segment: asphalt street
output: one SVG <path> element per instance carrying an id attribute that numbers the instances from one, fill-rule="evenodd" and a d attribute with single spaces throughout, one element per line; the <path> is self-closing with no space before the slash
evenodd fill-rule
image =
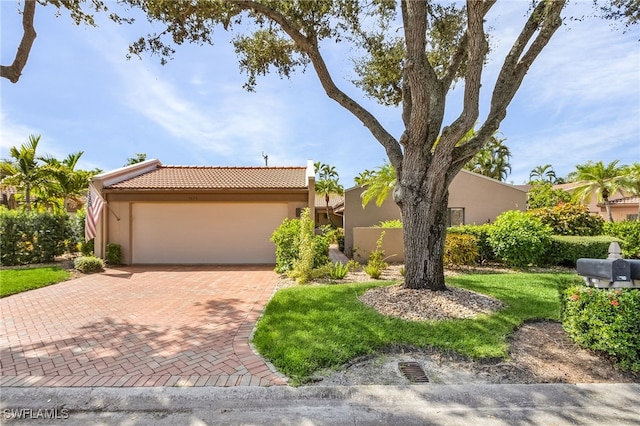
<path id="1" fill-rule="evenodd" d="M 612 425 L 640 425 L 640 384 L 577 384 L 493 385 L 427 385 L 404 386 L 302 387 L 294 388 L 286 386 L 221 388 L 217 387 L 99 388 L 8 387 L 0 389 L 1 423 L 14 425 L 194 425 L 396 425 Z"/>

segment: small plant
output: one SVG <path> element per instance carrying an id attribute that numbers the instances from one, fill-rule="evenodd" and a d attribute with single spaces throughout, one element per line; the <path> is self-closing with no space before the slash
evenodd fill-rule
<path id="1" fill-rule="evenodd" d="M 403 265 L 400 269 L 400 273 L 404 278 L 405 274 L 405 266 Z"/>
<path id="2" fill-rule="evenodd" d="M 110 243 L 106 245 L 106 263 L 110 265 L 121 265 L 122 261 L 122 252 L 120 244 Z"/>
<path id="3" fill-rule="evenodd" d="M 348 261 L 347 266 L 350 272 L 351 271 L 355 271 L 360 269 L 361 267 L 360 263 L 352 259 Z"/>
<path id="4" fill-rule="evenodd" d="M 329 273 L 330 278 L 333 279 L 342 279 L 346 276 L 349 271 L 349 268 L 347 264 L 342 264 L 342 263 L 338 261 L 333 264 Z"/>
<path id="5" fill-rule="evenodd" d="M 82 256 L 74 259 L 74 267 L 79 271 L 83 273 L 91 273 L 100 272 L 104 270 L 104 263 L 102 259 L 96 257 L 90 256 Z"/>
<path id="6" fill-rule="evenodd" d="M 382 247 L 383 239 L 386 231 L 382 231 L 380 236 L 376 243 L 376 249 L 370 253 L 367 265 L 363 269 L 371 278 L 376 279 L 380 278 L 382 271 L 388 267 L 388 265 L 385 261 L 385 253 Z"/>

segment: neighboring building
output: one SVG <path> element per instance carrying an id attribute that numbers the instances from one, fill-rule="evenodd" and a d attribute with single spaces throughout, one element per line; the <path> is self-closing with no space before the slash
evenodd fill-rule
<path id="1" fill-rule="evenodd" d="M 508 210 L 526 210 L 526 190 L 463 169 L 454 179 L 449 188 L 449 210 L 448 225 L 452 226 L 468 224 L 481 224 L 494 221 L 497 216 Z M 358 186 L 345 190 L 344 214 L 345 253 L 351 257 L 354 245 L 353 229 L 357 227 L 369 227 L 378 224 L 382 221 L 401 218 L 400 210 L 393 200 L 391 194 L 379 208 L 373 201 L 363 208 L 361 195 L 364 189 Z"/>
<path id="2" fill-rule="evenodd" d="M 613 220 L 616 222 L 623 221 L 631 221 L 638 220 L 640 209 L 640 197 L 636 196 L 629 196 L 631 197 L 617 198 L 609 201 Z M 597 205 L 600 214 L 607 222 L 608 218 L 604 203 L 598 203 Z"/>
<path id="3" fill-rule="evenodd" d="M 612 216 L 614 221 L 636 220 L 638 217 L 640 198 L 631 196 L 621 189 L 609 198 Z M 589 202 L 584 204 L 589 210 L 592 213 L 601 215 L 605 221 L 609 220 L 604 203 L 594 193 L 590 198 Z M 553 189 L 563 189 L 571 194 L 579 184 L 574 182 L 569 183 L 554 185 Z"/>
<path id="4" fill-rule="evenodd" d="M 306 167 L 220 167 L 198 166 L 166 166 L 157 160 L 149 160 L 95 176 L 92 182 L 106 201 L 100 220 L 95 241 L 96 256 L 104 257 L 107 242 L 121 245 L 124 264 L 275 264 L 275 246 L 270 241 L 271 235 L 284 219 L 297 217 L 303 208 L 309 207 L 313 218 L 315 202 L 313 162 L 309 161 Z"/>
<path id="5" fill-rule="evenodd" d="M 320 194 L 316 194 L 315 209 L 315 225 L 320 226 L 332 224 L 337 227 L 342 228 L 343 226 L 343 215 L 342 215 L 344 204 L 344 195 L 330 194 L 329 205 L 329 211 L 330 221 L 327 217 L 327 203 L 324 195 Z"/>

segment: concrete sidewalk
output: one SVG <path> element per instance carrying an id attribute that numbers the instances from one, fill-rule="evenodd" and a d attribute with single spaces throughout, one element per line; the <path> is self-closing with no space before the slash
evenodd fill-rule
<path id="1" fill-rule="evenodd" d="M 640 384 L 537 384 L 533 385 L 425 385 L 403 386 L 311 387 L 292 388 L 283 386 L 271 387 L 199 388 L 5 388 L 1 390 L 2 424 L 127 425 L 217 425 L 238 424 L 261 425 L 387 425 L 391 424 L 414 425 L 514 425 L 518 424 L 537 425 L 640 425 Z"/>

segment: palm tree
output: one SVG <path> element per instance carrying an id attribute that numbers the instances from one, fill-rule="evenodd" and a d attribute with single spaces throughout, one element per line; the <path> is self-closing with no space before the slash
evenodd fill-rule
<path id="1" fill-rule="evenodd" d="M 41 159 L 46 163 L 43 167 L 43 172 L 53 177 L 55 181 L 48 194 L 50 199 L 57 199 L 62 201 L 62 209 L 66 211 L 68 206 L 68 202 L 72 200 L 77 202 L 86 191 L 88 187 L 89 180 L 95 173 L 82 170 L 75 170 L 78 161 L 84 152 L 80 151 L 69 155 L 61 161 L 55 158 L 48 156 Z"/>
<path id="2" fill-rule="evenodd" d="M 6 159 L 0 162 L 0 176 L 2 176 L 2 185 L 14 185 L 20 190 L 24 191 L 26 209 L 31 210 L 31 194 L 33 189 L 36 189 L 45 182 L 38 163 L 39 159 L 36 154 L 41 135 L 36 136 L 30 135 L 27 143 L 22 145 L 18 148 L 14 146 L 9 149 L 10 159 Z"/>
<path id="3" fill-rule="evenodd" d="M 539 165 L 531 170 L 530 177 L 530 183 L 535 182 L 548 182 L 552 184 L 556 183 L 557 179 L 556 173 L 553 169 L 551 164 L 547 164 L 543 166 Z"/>
<path id="4" fill-rule="evenodd" d="M 591 161 L 581 165 L 576 165 L 576 170 L 570 174 L 571 179 L 578 184 L 574 189 L 574 197 L 581 202 L 586 203 L 590 201 L 592 194 L 596 195 L 599 201 L 603 202 L 605 206 L 609 221 L 613 222 L 609 198 L 625 186 L 622 177 L 624 168 L 617 165 L 620 160 L 616 160 L 605 166 L 602 160 L 595 163 Z"/>
<path id="5" fill-rule="evenodd" d="M 340 195 L 344 194 L 344 190 L 343 186 L 339 184 L 339 176 L 336 170 L 335 166 L 331 166 L 327 164 L 323 164 L 317 161 L 314 165 L 316 174 L 319 174 L 319 178 L 315 184 L 315 189 L 316 193 L 324 195 L 326 206 L 326 215 L 329 222 L 332 226 L 335 226 L 329 213 L 329 202 L 331 193 Z"/>
<path id="6" fill-rule="evenodd" d="M 511 171 L 511 166 L 509 162 L 511 155 L 510 151 L 504 143 L 505 139 L 499 139 L 494 135 L 484 147 L 465 165 L 464 169 L 501 181 L 505 181 L 508 175 Z"/>
<path id="7" fill-rule="evenodd" d="M 640 198 L 640 162 L 636 162 L 623 168 L 622 187 L 630 194 Z M 639 201 L 638 216 L 637 220 L 640 221 L 640 203 Z"/>
<path id="8" fill-rule="evenodd" d="M 373 171 L 367 170 L 355 178 L 356 183 L 361 186 L 366 187 L 362 194 L 362 204 L 364 208 L 371 200 L 376 199 L 376 205 L 381 206 L 384 201 L 396 185 L 396 179 L 395 170 L 391 164 L 386 162 Z"/>

